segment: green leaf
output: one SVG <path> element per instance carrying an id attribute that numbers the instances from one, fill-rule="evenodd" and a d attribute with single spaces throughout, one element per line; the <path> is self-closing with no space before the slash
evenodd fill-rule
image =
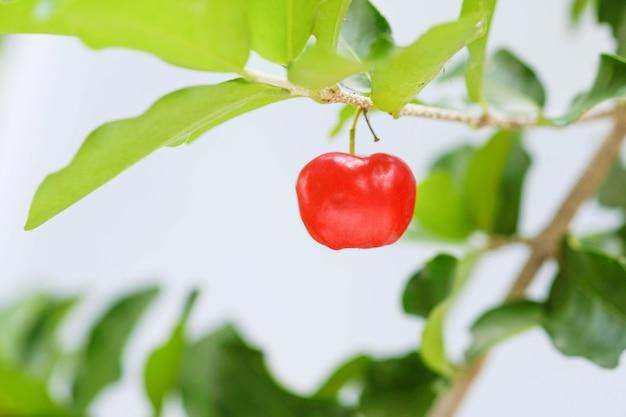
<path id="1" fill-rule="evenodd" d="M 474 224 L 484 231 L 504 235 L 510 235 L 516 233 L 520 209 L 521 199 L 525 177 L 530 165 L 530 157 L 522 146 L 521 135 L 520 131 L 499 131 L 484 146 L 476 151 L 470 163 L 467 175 L 466 190 L 466 203 Z"/>
<path id="2" fill-rule="evenodd" d="M 465 355 L 470 362 L 486 353 L 496 345 L 518 334 L 537 326 L 541 325 L 543 317 L 543 305 L 529 300 L 520 300 L 498 306 L 486 312 L 474 322 L 471 329 L 473 340 L 471 345 Z"/>
<path id="3" fill-rule="evenodd" d="M 626 348 L 626 267 L 623 260 L 590 250 L 570 241 L 565 243 L 562 248 L 559 270 L 552 286 L 547 304 L 544 326 L 556 348 L 567 356 L 583 357 L 604 368 L 614 368 L 618 366 L 620 356 Z"/>
<path id="4" fill-rule="evenodd" d="M 426 367 L 420 357 L 415 351 L 399 357 L 376 359 L 363 355 L 356 356 L 338 368 L 318 391 L 317 398 L 337 399 L 343 388 L 349 388 L 357 399 L 356 408 L 359 416 L 368 417 L 425 417 L 438 393 L 438 386 L 443 382 L 441 378 Z"/>
<path id="5" fill-rule="evenodd" d="M 123 47 L 149 52 L 175 65 L 202 70 L 229 72 L 238 72 L 244 68 L 249 55 L 250 43 L 247 20 L 247 0 L 163 0 L 156 5 L 147 0 L 59 0 L 53 1 L 21 0 L 16 2 L 0 5 L 0 34 L 15 33 L 41 33 L 76 36 L 92 48 Z"/>
<path id="6" fill-rule="evenodd" d="M 405 287 L 402 298 L 403 310 L 408 314 L 414 315 L 426 318 L 432 312 L 434 308 L 448 297 L 452 292 L 457 264 L 457 259 L 450 255 L 444 254 L 440 254 L 428 261 L 425 266 L 414 274 L 409 280 Z"/>
<path id="7" fill-rule="evenodd" d="M 385 18 L 369 0 L 352 0 L 340 33 L 339 51 L 362 61 L 372 61 L 383 58 L 394 48 L 394 44 L 391 27 Z"/>
<path id="8" fill-rule="evenodd" d="M 444 334 L 444 326 L 446 317 L 449 310 L 467 281 L 475 265 L 482 254 L 476 250 L 468 253 L 461 261 L 456 261 L 456 266 L 454 272 L 452 287 L 449 294 L 436 306 L 431 310 L 422 332 L 421 347 L 420 353 L 425 364 L 431 369 L 444 376 L 451 377 L 454 371 L 454 366 L 448 359 L 446 354 Z"/>
<path id="9" fill-rule="evenodd" d="M 626 224 L 617 229 L 605 231 L 585 236 L 580 239 L 580 243 L 586 248 L 596 251 L 604 252 L 614 256 L 626 256 Z"/>
<path id="10" fill-rule="evenodd" d="M 600 188 L 598 194 L 598 201 L 603 205 L 607 207 L 626 209 L 626 169 L 622 164 L 621 160 L 614 164 L 608 176 Z"/>
<path id="11" fill-rule="evenodd" d="M 597 0 L 572 0 L 570 11 L 570 18 L 573 23 L 578 23 L 581 17 L 585 11 L 590 6 L 597 2 Z"/>
<path id="12" fill-rule="evenodd" d="M 536 114 L 542 111 L 546 102 L 546 94 L 542 83 L 533 70 L 510 51 L 502 49 L 496 52 L 491 58 L 487 66 L 485 77 L 485 93 L 487 101 L 492 105 L 509 114 Z"/>
<path id="13" fill-rule="evenodd" d="M 344 105 L 338 113 L 337 120 L 335 124 L 329 133 L 329 138 L 334 138 L 338 136 L 344 128 L 347 123 L 354 118 L 355 115 L 358 110 L 358 107 L 350 105 Z"/>
<path id="14" fill-rule="evenodd" d="M 485 27 L 484 15 L 474 14 L 462 18 L 456 21 L 441 24 L 430 29 L 411 45 L 407 47 L 399 49 L 375 70 L 372 77 L 372 98 L 377 107 L 397 117 L 402 107 L 409 102 L 433 79 L 437 76 L 447 61 L 461 49 L 484 34 Z"/>
<path id="15" fill-rule="evenodd" d="M 184 407 L 189 417 L 349 417 L 353 415 L 351 411 L 339 405 L 334 401 L 301 397 L 290 393 L 277 383 L 267 369 L 263 355 L 260 351 L 247 345 L 232 327 L 225 327 L 204 337 L 189 347 L 184 355 L 181 378 L 181 389 Z"/>
<path id="16" fill-rule="evenodd" d="M 67 410 L 56 404 L 50 396 L 47 390 L 46 384 L 42 381 L 26 373 L 21 369 L 15 366 L 0 360 L 0 415 L 10 417 L 78 417 L 76 413 Z"/>
<path id="17" fill-rule="evenodd" d="M 122 357 L 129 338 L 144 312 L 158 293 L 158 289 L 152 287 L 129 294 L 116 301 L 93 326 L 89 334 L 80 359 L 72 389 L 73 401 L 77 408 L 84 409 L 91 403 L 102 390 L 119 379 L 122 374 Z"/>
<path id="18" fill-rule="evenodd" d="M 315 398 L 324 399 L 335 400 L 343 387 L 355 381 L 362 381 L 368 369 L 373 365 L 374 361 L 371 357 L 364 355 L 357 355 L 344 363 L 332 373 L 317 391 L 314 396 Z"/>
<path id="19" fill-rule="evenodd" d="M 418 188 L 418 197 L 416 203 L 414 215 L 414 221 L 410 228 L 419 236 L 448 240 L 462 240 L 467 238 L 474 229 L 464 201 L 463 191 L 467 169 L 474 152 L 472 147 L 464 145 L 440 156 L 432 165 L 430 169 L 431 173 Z"/>
<path id="20" fill-rule="evenodd" d="M 57 338 L 57 332 L 67 315 L 73 309 L 78 299 L 74 297 L 66 298 L 47 297 L 45 304 L 34 322 L 29 326 L 28 331 L 25 335 L 24 343 L 21 353 L 21 360 L 25 367 L 30 373 L 47 379 L 50 375 L 54 367 L 62 354 Z"/>
<path id="21" fill-rule="evenodd" d="M 46 378 L 61 355 L 57 340 L 57 331 L 64 319 L 75 303 L 76 298 L 59 298 L 46 294 L 35 294 L 17 302 L 0 312 L 0 359 L 19 365 L 35 376 Z"/>
<path id="22" fill-rule="evenodd" d="M 485 74 L 485 66 L 489 33 L 491 24 L 497 1 L 495 0 L 464 0 L 462 7 L 461 16 L 469 16 L 477 14 L 484 16 L 485 31 L 483 35 L 468 46 L 469 56 L 469 61 L 465 78 L 468 95 L 471 101 L 476 102 L 484 103 L 483 85 L 483 81 Z"/>
<path id="23" fill-rule="evenodd" d="M 322 0 L 249 0 L 249 16 L 252 35 L 252 48 L 263 57 L 273 62 L 283 65 L 287 65 L 301 53 L 313 31 L 316 15 Z"/>
<path id="24" fill-rule="evenodd" d="M 574 122 L 594 107 L 604 102 L 626 96 L 626 59 L 615 55 L 607 55 L 605 54 L 601 56 L 600 66 L 594 83 L 590 90 L 577 96 L 573 102 L 567 114 L 562 117 L 554 121 L 558 124 L 566 125 Z"/>
<path id="25" fill-rule="evenodd" d="M 353 58 L 349 58 L 339 55 L 333 51 L 317 45 L 307 48 L 303 54 L 289 66 L 288 79 L 295 84 L 313 90 L 320 90 L 324 88 L 333 86 L 349 76 L 358 73 L 367 71 L 367 65 Z"/>
<path id="26" fill-rule="evenodd" d="M 157 417 L 161 415 L 164 403 L 170 393 L 176 390 L 179 380 L 180 369 L 184 352 L 187 345 L 187 339 L 185 333 L 188 320 L 199 293 L 196 289 L 188 297 L 183 312 L 169 338 L 164 344 L 153 351 L 148 358 L 144 371 L 144 385 L 149 399 L 153 408 L 153 415 Z"/>
<path id="27" fill-rule="evenodd" d="M 352 0 L 322 0 L 317 15 L 314 27 L 313 32 L 317 39 L 317 44 L 327 50 L 335 51 L 337 46 L 341 31 L 342 26 Z"/>
<path id="28" fill-rule="evenodd" d="M 443 171 L 435 171 L 426 178 L 418 187 L 417 200 L 415 205 L 413 230 L 417 229 L 419 235 L 430 235 L 447 240 L 463 240 L 471 234 L 473 227 L 463 197 L 462 191 L 455 183 L 451 174 Z M 422 228 L 425 233 L 419 232 Z"/>
<path id="29" fill-rule="evenodd" d="M 271 103 L 286 99 L 291 95 L 284 90 L 237 79 L 216 85 L 185 88 L 163 97 L 141 116 L 109 123 L 98 128 L 89 135 L 69 165 L 59 171 L 48 176 L 39 187 L 33 199 L 25 230 L 34 229 L 81 199 L 151 153 L 164 146 L 181 144 L 192 141 L 211 128 L 239 115 Z"/>
<path id="30" fill-rule="evenodd" d="M 622 56 L 626 56 L 626 3 L 622 0 L 597 0 L 598 8 L 598 18 L 599 22 L 609 24 L 612 30 L 613 35 L 617 43 L 617 53 Z"/>
<path id="31" fill-rule="evenodd" d="M 438 385 L 441 381 L 439 377 L 425 366 L 418 354 L 413 352 L 403 357 L 374 362 L 365 375 L 360 401 L 359 410 L 364 417 L 426 417 L 438 393 Z"/>

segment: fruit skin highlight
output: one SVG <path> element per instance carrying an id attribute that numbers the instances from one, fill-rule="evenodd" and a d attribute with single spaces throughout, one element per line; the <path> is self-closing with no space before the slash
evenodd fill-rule
<path id="1" fill-rule="evenodd" d="M 301 171 L 297 180 L 296 186 L 300 215 L 310 235 L 318 242 L 334 250 L 349 248 L 374 248 L 394 243 L 400 238 L 410 223 L 413 214 L 416 196 L 416 179 L 407 164 L 395 156 L 379 153 L 364 157 L 338 152 L 322 154 L 309 162 Z"/>

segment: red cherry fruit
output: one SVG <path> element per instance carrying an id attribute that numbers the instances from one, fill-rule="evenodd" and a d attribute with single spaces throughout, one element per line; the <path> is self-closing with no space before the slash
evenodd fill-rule
<path id="1" fill-rule="evenodd" d="M 312 160 L 301 171 L 297 181 L 296 188 L 301 218 L 311 236 L 320 243 L 332 249 L 357 248 L 372 248 L 391 244 L 397 241 L 406 229 L 412 217 L 416 195 L 416 181 L 408 165 L 395 156 L 380 153 L 365 157 L 336 152 L 324 154 Z"/>

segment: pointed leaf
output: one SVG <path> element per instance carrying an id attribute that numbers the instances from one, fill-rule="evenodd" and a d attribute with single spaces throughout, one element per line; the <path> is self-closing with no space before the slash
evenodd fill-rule
<path id="1" fill-rule="evenodd" d="M 109 123 L 98 128 L 89 135 L 69 165 L 59 171 L 48 176 L 39 187 L 34 197 L 25 229 L 30 230 L 40 225 L 78 201 L 151 153 L 164 146 L 185 143 L 193 140 L 211 128 L 239 115 L 271 103 L 286 99 L 290 94 L 284 90 L 238 79 L 216 85 L 185 88 L 163 97 L 141 116 Z"/>
<path id="2" fill-rule="evenodd" d="M 0 3 L 0 34 L 15 33 L 41 33 L 76 36 L 93 48 L 116 47 L 126 47 L 151 53 L 175 65 L 202 70 L 230 72 L 239 72 L 245 65 L 248 58 L 250 46 L 247 21 L 247 0 L 162 0 L 156 5 L 147 0 L 59 0 L 55 1 L 21 0 L 16 2 Z"/>
<path id="3" fill-rule="evenodd" d="M 465 78 L 468 96 L 472 102 L 484 102 L 483 81 L 485 74 L 485 67 L 487 51 L 487 46 L 490 28 L 497 1 L 495 0 L 464 0 L 462 6 L 461 17 L 476 14 L 484 15 L 485 30 L 483 35 L 468 46 L 469 56 L 469 61 Z"/>
<path id="4" fill-rule="evenodd" d="M 350 359 L 338 367 L 328 378 L 316 392 L 314 398 L 336 400 L 342 388 L 355 381 L 359 381 L 363 379 L 367 371 L 373 364 L 374 360 L 368 356 L 364 355 L 359 355 Z"/>
<path id="5" fill-rule="evenodd" d="M 577 96 L 566 115 L 556 120 L 555 122 L 562 125 L 566 125 L 572 123 L 577 120 L 587 112 L 596 106 L 604 102 L 615 99 L 626 97 L 626 59 L 615 55 L 607 55 L 605 54 L 601 56 L 600 65 L 596 78 L 593 85 L 590 90 Z"/>
<path id="6" fill-rule="evenodd" d="M 164 403 L 168 395 L 177 389 L 179 379 L 180 369 L 184 352 L 187 345 L 187 339 L 185 333 L 188 320 L 199 293 L 196 289 L 188 297 L 183 312 L 169 338 L 164 344 L 153 351 L 148 358 L 144 371 L 144 384 L 147 395 L 153 408 L 154 416 L 157 417 L 161 415 Z"/>
<path id="7" fill-rule="evenodd" d="M 350 6 L 340 33 L 340 37 L 339 50 L 347 55 L 358 59 L 362 61 L 371 61 L 383 57 L 393 49 L 394 45 L 391 28 L 389 24 L 385 18 L 369 0 L 352 0 Z"/>
<path id="8" fill-rule="evenodd" d="M 533 70 L 510 51 L 502 49 L 496 52 L 489 60 L 486 71 L 484 85 L 486 98 L 489 103 L 505 113 L 514 114 L 536 114 L 542 111 L 546 102 L 546 94 L 542 83 Z"/>
<path id="9" fill-rule="evenodd" d="M 93 326 L 89 334 L 78 365 L 78 370 L 73 383 L 72 392 L 74 404 L 80 409 L 86 409 L 102 390 L 118 380 L 122 374 L 122 357 L 129 338 L 146 309 L 158 294 L 158 288 L 147 288 L 125 296 L 114 303 Z"/>
<path id="10" fill-rule="evenodd" d="M 451 377 L 454 371 L 454 366 L 447 357 L 445 346 L 444 329 L 445 320 L 448 312 L 466 283 L 475 265 L 480 258 L 481 254 L 479 251 L 470 252 L 460 261 L 456 261 L 456 267 L 453 272 L 453 279 L 452 288 L 448 296 L 439 303 L 430 313 L 423 329 L 420 352 L 425 364 L 431 369 L 443 376 Z"/>
<path id="11" fill-rule="evenodd" d="M 405 313 L 427 318 L 434 308 L 448 297 L 451 293 L 453 289 L 455 274 L 457 266 L 457 259 L 450 255 L 444 254 L 440 254 L 428 261 L 424 267 L 415 273 L 409 280 L 404 289 L 402 300 L 403 308 Z"/>
<path id="12" fill-rule="evenodd" d="M 486 232 L 508 235 L 513 234 L 517 231 L 523 187 L 526 174 L 530 165 L 530 157 L 522 146 L 521 133 L 517 131 L 500 131 L 489 140 L 486 145 L 476 151 L 470 163 L 467 175 L 466 188 L 466 202 L 474 224 Z"/>
<path id="13" fill-rule="evenodd" d="M 249 15 L 252 34 L 252 43 L 253 49 L 266 59 L 282 65 L 287 65 L 301 53 L 313 31 L 316 15 L 322 0 L 249 0 Z"/>
<path id="14" fill-rule="evenodd" d="M 626 267 L 623 260 L 581 247 L 572 240 L 563 244 L 559 270 L 552 287 L 547 304 L 544 325 L 556 348 L 565 355 L 583 357 L 604 368 L 614 368 L 618 366 L 620 356 L 626 348 Z"/>
<path id="15" fill-rule="evenodd" d="M 335 51 L 339 40 L 342 26 L 352 0 L 323 0 L 319 7 L 315 23 L 313 32 L 317 39 L 317 44 L 326 50 Z"/>
<path id="16" fill-rule="evenodd" d="M 526 300 L 520 300 L 498 306 L 488 311 L 479 317 L 472 326 L 471 330 L 473 337 L 472 343 L 466 353 L 467 360 L 472 361 L 486 353 L 496 345 L 518 334 L 537 326 L 541 325 L 543 317 L 543 306 L 539 303 Z"/>
<path id="17" fill-rule="evenodd" d="M 438 25 L 429 30 L 411 45 L 407 47 L 399 49 L 375 70 L 372 79 L 372 98 L 377 107 L 398 117 L 402 107 L 409 102 L 433 79 L 438 75 L 446 62 L 461 49 L 484 34 L 485 27 L 484 16 L 480 14 L 474 14 L 462 18 L 456 21 Z"/>

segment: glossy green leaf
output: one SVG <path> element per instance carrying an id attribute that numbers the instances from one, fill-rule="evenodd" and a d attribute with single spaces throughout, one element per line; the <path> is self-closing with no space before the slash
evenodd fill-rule
<path id="1" fill-rule="evenodd" d="M 457 265 L 457 259 L 450 255 L 444 254 L 440 254 L 428 261 L 423 268 L 416 272 L 409 280 L 405 287 L 402 298 L 403 310 L 408 314 L 414 315 L 426 318 L 432 312 L 434 308 L 448 297 L 452 292 Z"/>
<path id="2" fill-rule="evenodd" d="M 530 165 L 530 157 L 522 146 L 521 133 L 517 131 L 500 131 L 491 138 L 486 145 L 476 151 L 471 160 L 467 175 L 466 188 L 466 203 L 474 224 L 484 231 L 504 235 L 510 235 L 516 233 L 519 217 L 522 193 L 525 177 Z"/>
<path id="3" fill-rule="evenodd" d="M 536 326 L 541 325 L 543 317 L 543 305 L 532 301 L 522 300 L 503 304 L 488 311 L 479 317 L 472 326 L 471 331 L 473 336 L 473 340 L 471 345 L 466 352 L 466 357 L 471 361 L 486 353 L 496 345 L 518 334 L 526 331 Z"/>
<path id="4" fill-rule="evenodd" d="M 468 95 L 471 101 L 476 102 L 484 103 L 483 81 L 485 74 L 485 68 L 487 52 L 487 46 L 490 28 L 497 1 L 495 0 L 464 0 L 462 7 L 461 16 L 470 16 L 476 14 L 484 16 L 485 31 L 483 35 L 468 46 L 469 56 L 469 60 L 465 78 Z"/>
<path id="5" fill-rule="evenodd" d="M 372 61 L 383 58 L 393 49 L 394 45 L 391 28 L 386 19 L 369 0 L 352 0 L 340 33 L 339 50 L 347 55 L 358 59 L 362 61 Z"/>
<path id="6" fill-rule="evenodd" d="M 556 348 L 565 355 L 583 357 L 604 368 L 614 368 L 618 366 L 620 356 L 626 348 L 626 268 L 623 259 L 613 257 L 581 247 L 571 240 L 563 245 L 558 273 L 554 281 L 547 303 L 544 325 Z"/>
<path id="7" fill-rule="evenodd" d="M 359 61 L 352 58 L 341 56 L 331 50 L 317 45 L 307 48 L 303 54 L 294 62 L 289 66 L 288 77 L 291 82 L 297 85 L 313 90 L 320 90 L 326 87 L 334 86 L 347 77 L 367 70 L 367 66 Z"/>
<path id="8" fill-rule="evenodd" d="M 266 59 L 282 65 L 287 65 L 301 53 L 313 31 L 317 12 L 322 0 L 249 0 L 248 7 L 253 49 Z"/>
<path id="9" fill-rule="evenodd" d="M 9 417 L 79 417 L 78 414 L 65 409 L 55 403 L 48 393 L 45 382 L 25 373 L 22 369 L 0 360 L 0 415 Z"/>
<path id="10" fill-rule="evenodd" d="M 626 209 L 626 169 L 620 160 L 614 164 L 608 176 L 600 188 L 598 194 L 598 201 L 603 205 L 609 207 Z"/>
<path id="11" fill-rule="evenodd" d="M 109 123 L 101 126 L 89 135 L 71 162 L 64 168 L 48 176 L 39 187 L 33 200 L 25 229 L 30 230 L 40 225 L 75 203 L 131 166 L 163 146 L 176 145 L 192 141 L 211 128 L 239 115 L 271 103 L 286 99 L 291 95 L 284 90 L 238 79 L 216 85 L 185 88 L 163 97 L 141 116 Z"/>
<path id="12" fill-rule="evenodd" d="M 596 78 L 593 85 L 590 90 L 577 96 L 566 115 L 556 120 L 556 123 L 564 125 L 574 122 L 594 107 L 604 102 L 615 99 L 626 97 L 626 59 L 615 55 L 605 55 L 601 56 L 600 65 Z"/>
<path id="13" fill-rule="evenodd" d="M 487 66 L 484 85 L 486 98 L 489 103 L 508 114 L 536 114 L 542 111 L 546 103 L 546 94 L 542 83 L 533 70 L 519 58 L 507 50 L 502 49 L 496 52 L 490 59 Z"/>
<path id="14" fill-rule="evenodd" d="M 122 374 L 122 357 L 128 341 L 132 333 L 146 309 L 158 294 L 158 288 L 147 288 L 125 296 L 116 301 L 95 323 L 91 329 L 79 361 L 76 374 L 72 388 L 73 401 L 77 408 L 85 410 L 101 391 L 118 380 Z"/>
<path id="15" fill-rule="evenodd" d="M 460 292 L 469 278 L 474 267 L 480 257 L 481 253 L 477 251 L 467 253 L 464 258 L 456 262 L 456 267 L 453 272 L 453 278 L 452 287 L 448 295 L 438 304 L 431 310 L 422 332 L 421 346 L 420 350 L 421 356 L 427 366 L 439 374 L 446 376 L 451 377 L 454 371 L 454 366 L 447 357 L 445 345 L 444 330 L 445 321 L 448 311 L 452 306 Z"/>
<path id="16" fill-rule="evenodd" d="M 329 133 L 329 138 L 334 138 L 338 136 L 344 128 L 349 121 L 353 119 L 358 109 L 356 106 L 344 105 L 339 112 L 337 116 L 337 120 L 335 124 Z"/>
<path id="17" fill-rule="evenodd" d="M 245 65 L 249 55 L 250 43 L 247 20 L 247 0 L 162 0 L 157 5 L 147 0 L 57 0 L 53 1 L 22 0 L 0 5 L 0 34 L 13 33 L 41 33 L 76 36 L 93 48 L 116 47 L 126 47 L 151 53 L 175 65 L 202 70 L 230 72 L 239 72 Z"/>
<path id="18" fill-rule="evenodd" d="M 153 415 L 157 417 L 161 415 L 164 403 L 168 395 L 177 389 L 179 380 L 180 369 L 183 357 L 188 341 L 185 333 L 189 317 L 199 294 L 197 290 L 189 295 L 184 307 L 183 312 L 169 338 L 166 342 L 151 353 L 146 363 L 144 371 L 144 384 L 147 395 L 153 408 Z"/>
<path id="19" fill-rule="evenodd" d="M 622 0 L 597 0 L 598 14 L 598 20 L 602 23 L 606 23 L 610 25 L 612 32 L 617 44 L 616 52 L 620 55 L 626 57 L 626 3 Z"/>
<path id="20" fill-rule="evenodd" d="M 375 70 L 372 77 L 372 98 L 377 107 L 397 117 L 402 107 L 409 102 L 433 79 L 438 75 L 446 62 L 461 49 L 484 34 L 485 27 L 483 14 L 472 14 L 455 21 L 442 24 L 434 27 L 425 33 L 410 46 L 398 50 Z"/>
<path id="21" fill-rule="evenodd" d="M 469 217 L 461 189 L 455 183 L 451 174 L 443 171 L 435 171 L 426 178 L 418 187 L 418 191 L 414 214 L 414 223 L 411 230 L 417 230 L 418 235 L 429 235 L 445 240 L 461 240 L 467 238 L 474 228 Z"/>
<path id="22" fill-rule="evenodd" d="M 312 399 L 298 396 L 287 391 L 277 383 L 267 369 L 263 355 L 260 351 L 247 345 L 232 327 L 226 327 L 204 337 L 189 347 L 184 356 L 181 378 L 181 390 L 184 408 L 189 417 L 352 417 L 352 412 L 333 401 L 322 399 Z"/>
<path id="23" fill-rule="evenodd" d="M 441 378 L 426 367 L 417 353 L 411 353 L 407 356 L 374 362 L 366 373 L 363 384 L 363 390 L 360 397 L 359 411 L 363 417 L 426 417 L 438 393 L 437 386 Z"/>
<path id="24" fill-rule="evenodd" d="M 321 47 L 327 50 L 335 51 L 338 43 L 342 27 L 352 0 L 322 0 L 318 10 L 313 32 L 317 39 L 317 44 Z"/>

